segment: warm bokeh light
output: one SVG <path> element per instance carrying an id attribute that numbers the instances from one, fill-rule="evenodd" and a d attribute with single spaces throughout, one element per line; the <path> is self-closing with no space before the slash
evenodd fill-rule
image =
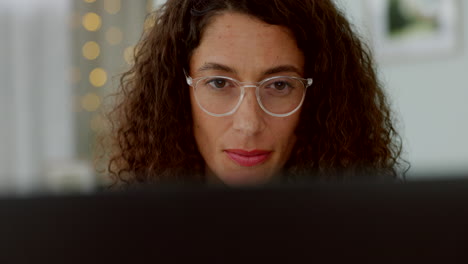
<path id="1" fill-rule="evenodd" d="M 127 64 L 132 65 L 134 62 L 134 46 L 128 46 L 124 51 L 124 55 L 123 53 L 124 58 L 127 63 Z"/>
<path id="2" fill-rule="evenodd" d="M 121 5 L 120 0 L 104 0 L 104 8 L 106 11 L 107 12 L 111 14 L 115 14 L 119 12 L 121 7 Z"/>
<path id="3" fill-rule="evenodd" d="M 93 3 L 97 0 L 84 0 L 84 2 L 89 3 Z"/>
<path id="4" fill-rule="evenodd" d="M 151 29 L 153 26 L 155 22 L 155 16 L 151 15 L 150 15 L 145 19 L 144 24 L 144 30 L 145 32 Z"/>
<path id="5" fill-rule="evenodd" d="M 101 99 L 97 94 L 93 93 L 89 93 L 84 96 L 83 97 L 81 101 L 81 107 L 87 111 L 90 112 L 96 111 L 100 106 L 101 104 Z"/>
<path id="6" fill-rule="evenodd" d="M 82 19 L 82 24 L 86 30 L 91 31 L 96 31 L 100 29 L 102 23 L 101 21 L 101 17 L 95 13 L 91 12 L 89 12 L 84 15 Z"/>
<path id="7" fill-rule="evenodd" d="M 104 69 L 100 68 L 94 68 L 96 69 L 92 70 L 89 76 L 89 80 L 92 85 L 96 87 L 101 87 L 106 84 L 107 80 L 107 73 Z"/>
<path id="8" fill-rule="evenodd" d="M 105 37 L 107 41 L 110 45 L 115 45 L 120 44 L 123 38 L 123 34 L 121 30 L 119 28 L 115 27 L 111 27 L 106 31 L 105 36 Z"/>
<path id="9" fill-rule="evenodd" d="M 82 53 L 85 58 L 89 60 L 93 60 L 97 58 L 99 56 L 100 52 L 100 48 L 99 44 L 93 41 L 89 41 L 85 43 L 82 48 Z"/>

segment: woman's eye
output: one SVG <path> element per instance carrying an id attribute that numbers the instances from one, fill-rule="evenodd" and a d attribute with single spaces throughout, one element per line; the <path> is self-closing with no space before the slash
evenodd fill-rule
<path id="1" fill-rule="evenodd" d="M 227 85 L 227 81 L 223 79 L 215 79 L 210 81 L 210 84 L 216 88 L 225 88 Z"/>
<path id="2" fill-rule="evenodd" d="M 278 81 L 273 84 L 273 88 L 275 88 L 277 90 L 282 90 L 286 88 L 287 87 L 287 83 L 283 81 Z"/>
<path id="3" fill-rule="evenodd" d="M 267 88 L 271 89 L 277 92 L 285 92 L 293 88 L 294 88 L 292 84 L 286 80 L 276 80 L 274 81 L 273 81 L 268 84 L 267 83 Z"/>

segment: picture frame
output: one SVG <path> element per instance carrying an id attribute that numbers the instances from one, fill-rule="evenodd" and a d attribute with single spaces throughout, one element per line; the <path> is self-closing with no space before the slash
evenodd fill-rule
<path id="1" fill-rule="evenodd" d="M 449 56 L 455 53 L 461 46 L 462 37 L 461 30 L 461 9 L 459 0 L 366 0 L 365 3 L 367 10 L 367 23 L 375 56 L 381 62 L 386 62 L 405 61 L 431 58 Z"/>

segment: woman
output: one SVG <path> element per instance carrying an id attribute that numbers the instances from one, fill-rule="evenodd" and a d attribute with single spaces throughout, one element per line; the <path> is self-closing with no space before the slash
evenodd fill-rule
<path id="1" fill-rule="evenodd" d="M 370 175 L 374 177 L 397 178 L 401 143 L 393 125 L 387 100 L 377 79 L 370 53 L 353 32 L 349 23 L 330 0 L 169 0 L 157 11 L 154 25 L 142 38 L 136 50 L 134 66 L 121 77 L 120 99 L 113 112 L 114 138 L 109 170 L 117 182 L 129 183 L 170 181 L 183 182 L 217 182 L 232 186 L 260 184 L 285 180 L 309 179 L 342 180 Z"/>

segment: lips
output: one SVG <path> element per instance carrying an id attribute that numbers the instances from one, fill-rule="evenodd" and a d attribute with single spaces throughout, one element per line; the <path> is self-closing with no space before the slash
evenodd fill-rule
<path id="1" fill-rule="evenodd" d="M 226 149 L 225 152 L 229 158 L 240 166 L 249 167 L 253 166 L 258 165 L 264 162 L 270 157 L 271 151 L 259 150 L 255 150 L 249 151 L 238 149 Z"/>

